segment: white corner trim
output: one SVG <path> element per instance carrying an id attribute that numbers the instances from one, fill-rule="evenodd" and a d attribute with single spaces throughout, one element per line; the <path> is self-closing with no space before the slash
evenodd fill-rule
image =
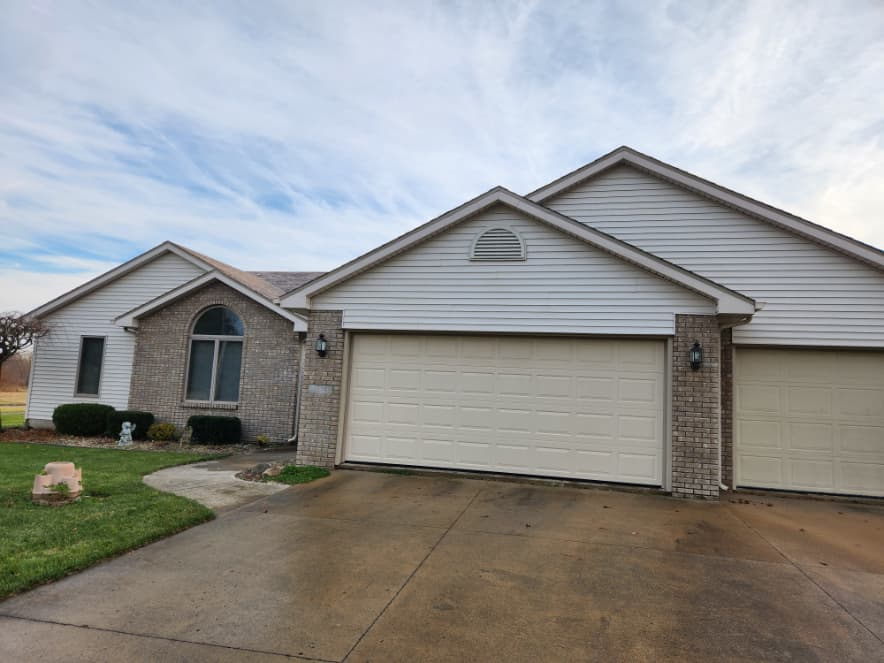
<path id="1" fill-rule="evenodd" d="M 754 300 L 675 265 L 602 232 L 533 202 L 501 187 L 496 187 L 488 192 L 386 244 L 304 285 L 280 298 L 280 305 L 287 308 L 306 309 L 310 308 L 310 298 L 382 262 L 494 204 L 504 204 L 612 255 L 709 298 L 717 302 L 717 312 L 725 314 L 752 314 L 756 311 Z"/>
<path id="2" fill-rule="evenodd" d="M 172 253 L 181 258 L 208 272 L 214 269 L 212 266 L 183 250 L 173 243 L 166 241 L 105 273 L 70 291 L 33 310 L 26 315 L 30 317 L 42 317 L 59 309 L 106 285 L 111 282 L 168 253 Z"/>
<path id="3" fill-rule="evenodd" d="M 526 196 L 531 201 L 542 204 L 551 197 L 584 181 L 616 165 L 628 164 L 651 173 L 701 195 L 817 242 L 884 270 L 884 252 L 838 232 L 765 204 L 631 149 L 624 146 L 567 175 L 544 186 Z"/>
<path id="4" fill-rule="evenodd" d="M 152 312 L 160 309 L 213 281 L 220 282 L 293 323 L 294 332 L 307 332 L 307 323 L 306 319 L 292 312 L 281 308 L 268 299 L 248 288 L 237 281 L 216 270 L 209 272 L 189 281 L 118 317 L 114 321 L 115 325 L 129 329 L 138 327 L 138 319 Z"/>

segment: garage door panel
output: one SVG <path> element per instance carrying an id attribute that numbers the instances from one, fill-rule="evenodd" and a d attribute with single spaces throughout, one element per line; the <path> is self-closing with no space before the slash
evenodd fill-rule
<path id="1" fill-rule="evenodd" d="M 347 460 L 421 465 L 556 476 L 570 476 L 659 485 L 662 481 L 664 349 L 662 341 L 525 337 L 408 336 L 410 348 L 420 349 L 409 357 L 396 350 L 401 336 L 357 334 L 353 338 L 344 454 Z"/>
<path id="2" fill-rule="evenodd" d="M 743 449 L 754 448 L 773 448 L 778 449 L 782 448 L 781 424 L 777 421 L 754 420 L 752 419 L 744 418 L 737 421 L 737 436 L 741 441 L 741 446 Z"/>
<path id="3" fill-rule="evenodd" d="M 884 483 L 884 463 L 865 463 L 843 462 L 839 464 L 839 472 L 842 484 L 848 491 L 857 494 L 875 494 Z"/>
<path id="4" fill-rule="evenodd" d="M 741 456 L 741 483 L 752 486 L 781 487 L 785 485 L 783 474 L 783 462 L 781 458 L 776 456 L 765 456 L 746 454 Z"/>
<path id="5" fill-rule="evenodd" d="M 884 409 L 884 389 L 869 388 L 865 389 L 854 389 L 842 388 L 837 390 L 838 412 L 843 416 L 868 417 L 880 417 Z"/>
<path id="6" fill-rule="evenodd" d="M 743 412 L 770 413 L 778 413 L 781 408 L 780 387 L 750 382 L 736 385 L 737 407 Z"/>
<path id="7" fill-rule="evenodd" d="M 842 425 L 840 432 L 840 448 L 843 453 L 861 455 L 868 455 L 871 460 L 876 454 L 880 452 L 882 431 L 880 427 L 864 426 Z"/>
<path id="8" fill-rule="evenodd" d="M 609 377 L 590 378 L 577 376 L 576 380 L 577 384 L 577 396 L 581 399 L 589 399 L 605 401 L 611 401 L 615 400 L 617 387 L 616 379 Z"/>
<path id="9" fill-rule="evenodd" d="M 791 486 L 799 490 L 824 491 L 834 484 L 834 462 L 830 460 L 820 460 L 792 458 L 788 461 L 789 475 L 789 482 Z"/>
<path id="10" fill-rule="evenodd" d="M 787 427 L 788 433 L 788 440 L 786 448 L 796 452 L 824 452 L 830 454 L 834 452 L 835 426 L 830 423 L 789 423 Z"/>
<path id="11" fill-rule="evenodd" d="M 637 454 L 621 453 L 618 457 L 619 464 L 618 473 L 620 476 L 629 477 L 638 482 L 651 482 L 658 471 L 657 467 L 658 457 L 652 454 Z"/>
<path id="12" fill-rule="evenodd" d="M 788 413 L 801 415 L 806 414 L 828 417 L 832 412 L 832 388 L 824 387 L 817 388 L 809 387 L 790 387 L 788 391 Z"/>
<path id="13" fill-rule="evenodd" d="M 809 491 L 884 496 L 884 352 L 752 349 L 737 348 L 735 365 L 735 464 L 737 485 Z"/>

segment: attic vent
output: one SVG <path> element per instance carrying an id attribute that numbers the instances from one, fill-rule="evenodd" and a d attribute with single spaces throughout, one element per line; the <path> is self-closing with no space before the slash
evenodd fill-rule
<path id="1" fill-rule="evenodd" d="M 524 241 L 514 232 L 505 228 L 493 228 L 484 232 L 477 237 L 473 245 L 471 255 L 472 260 L 500 261 L 505 260 L 524 260 L 526 256 Z"/>

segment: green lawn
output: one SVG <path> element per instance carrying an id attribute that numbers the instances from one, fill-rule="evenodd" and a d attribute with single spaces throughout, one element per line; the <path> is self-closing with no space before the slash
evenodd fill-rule
<path id="1" fill-rule="evenodd" d="M 21 427 L 24 423 L 24 409 L 17 410 L 0 408 L 0 428 Z"/>
<path id="2" fill-rule="evenodd" d="M 0 391 L 0 428 L 22 426 L 24 422 L 25 403 L 27 398 L 27 391 Z"/>
<path id="3" fill-rule="evenodd" d="M 99 561 L 213 518 L 211 510 L 191 500 L 158 491 L 142 483 L 141 476 L 162 468 L 217 457 L 192 453 L 158 452 L 79 448 L 15 443 L 0 444 L 0 599 L 12 594 L 85 568 Z M 77 503 L 61 507 L 37 506 L 30 502 L 30 493 L 35 475 L 50 461 L 70 461 L 83 470 L 83 495 Z"/>

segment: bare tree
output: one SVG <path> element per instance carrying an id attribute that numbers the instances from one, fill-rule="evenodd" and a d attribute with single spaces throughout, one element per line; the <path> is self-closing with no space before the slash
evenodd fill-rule
<path id="1" fill-rule="evenodd" d="M 30 318 L 23 314 L 12 312 L 0 313 L 0 376 L 2 376 L 2 365 L 23 350 L 33 345 L 37 339 L 47 333 L 47 328 L 41 320 Z"/>

